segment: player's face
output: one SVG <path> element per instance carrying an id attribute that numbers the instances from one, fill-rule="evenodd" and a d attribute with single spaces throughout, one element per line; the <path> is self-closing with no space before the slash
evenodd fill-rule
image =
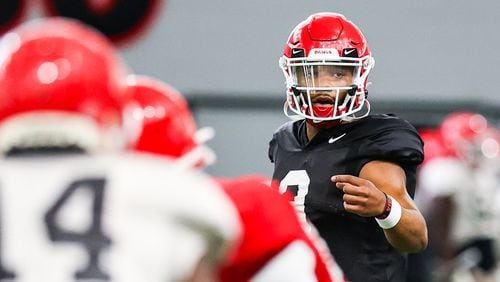
<path id="1" fill-rule="evenodd" d="M 316 65 L 318 66 L 297 67 L 297 81 L 298 87 L 303 87 L 324 88 L 326 89 L 318 89 L 310 91 L 311 98 L 313 103 L 333 104 L 337 98 L 341 104 L 347 94 L 347 89 L 331 89 L 337 87 L 348 87 L 352 85 L 353 81 L 353 67 L 347 66 L 323 65 Z"/>

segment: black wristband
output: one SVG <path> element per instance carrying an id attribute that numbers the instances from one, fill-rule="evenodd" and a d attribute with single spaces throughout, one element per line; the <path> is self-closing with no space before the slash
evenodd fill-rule
<path id="1" fill-rule="evenodd" d="M 390 197 L 389 198 L 385 192 L 383 192 L 385 196 L 386 201 L 385 204 L 383 213 L 378 216 L 375 217 L 379 219 L 383 219 L 387 218 L 391 211 L 392 207 L 392 199 Z"/>

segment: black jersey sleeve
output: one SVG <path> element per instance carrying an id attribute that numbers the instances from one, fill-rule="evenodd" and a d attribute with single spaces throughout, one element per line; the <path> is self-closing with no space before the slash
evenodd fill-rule
<path id="1" fill-rule="evenodd" d="M 403 165 L 411 164 L 416 165 L 420 164 L 423 160 L 423 143 L 416 129 L 407 121 L 391 116 L 383 116 L 378 119 L 372 119 L 364 125 L 365 129 L 363 131 L 367 135 L 359 149 L 359 156 L 363 158 L 387 160 Z"/>
<path id="2" fill-rule="evenodd" d="M 417 131 L 409 122 L 393 116 L 382 115 L 377 117 L 369 119 L 358 128 L 356 132 L 361 132 L 362 138 L 356 153 L 358 160 L 358 167 L 354 169 L 359 173 L 362 167 L 368 162 L 374 160 L 383 160 L 392 162 L 398 164 L 404 168 L 409 167 L 417 167 L 423 160 L 423 143 Z"/>
<path id="3" fill-rule="evenodd" d="M 362 153 L 360 154 L 369 158 L 372 157 L 386 159 L 401 164 L 412 164 L 419 165 L 423 160 L 423 143 L 416 130 L 409 125 L 405 127 L 401 126 L 387 128 L 381 131 L 367 140 L 369 143 L 361 148 Z"/>
<path id="4" fill-rule="evenodd" d="M 417 166 L 422 162 L 424 157 L 423 150 L 423 143 L 416 129 L 408 122 L 399 118 L 391 116 L 383 115 L 378 118 L 372 119 L 363 126 L 366 130 L 362 130 L 366 134 L 358 149 L 358 158 L 357 167 L 354 168 L 358 175 L 364 165 L 369 162 L 375 160 L 382 160 L 395 163 L 402 167 L 406 174 L 408 191 L 412 197 L 414 193 L 416 172 Z"/>

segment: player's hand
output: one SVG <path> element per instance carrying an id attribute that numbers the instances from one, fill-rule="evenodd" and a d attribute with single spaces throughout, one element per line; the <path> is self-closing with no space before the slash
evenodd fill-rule
<path id="1" fill-rule="evenodd" d="M 386 198 L 383 192 L 376 187 L 371 181 L 350 175 L 337 175 L 331 177 L 331 181 L 335 183 L 336 187 L 344 191 L 343 200 L 343 204 L 346 211 L 365 217 L 379 216 L 383 213 L 385 205 Z"/>

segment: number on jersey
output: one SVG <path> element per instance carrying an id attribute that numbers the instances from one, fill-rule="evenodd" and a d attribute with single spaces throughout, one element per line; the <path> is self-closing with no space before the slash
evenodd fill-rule
<path id="1" fill-rule="evenodd" d="M 75 270 L 74 277 L 77 279 L 90 279 L 109 280 L 110 278 L 99 265 L 99 261 L 100 253 L 111 244 L 111 240 L 103 233 L 101 222 L 103 207 L 105 187 L 106 182 L 104 178 L 90 178 L 75 181 L 71 183 L 51 206 L 47 208 L 44 219 L 48 237 L 53 243 L 70 242 L 82 245 L 85 249 L 89 258 L 87 265 L 82 266 L 81 270 Z M 68 230 L 61 226 L 57 220 L 61 215 L 65 206 L 69 204 L 72 198 L 78 197 L 80 191 L 87 191 L 91 193 L 91 222 L 89 228 L 83 231 L 74 231 Z M 8 269 L 3 266 L 0 252 L 0 280 L 13 280 L 18 276 L 15 269 Z"/>

